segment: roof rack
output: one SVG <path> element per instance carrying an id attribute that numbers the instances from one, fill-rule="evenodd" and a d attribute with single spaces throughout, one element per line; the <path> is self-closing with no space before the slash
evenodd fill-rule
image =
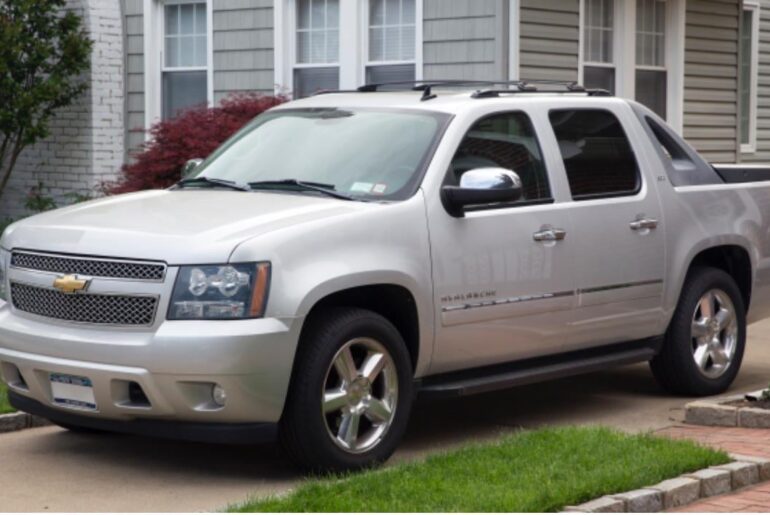
<path id="1" fill-rule="evenodd" d="M 506 94 L 529 93 L 583 93 L 589 96 L 613 96 L 609 91 L 602 89 L 588 89 L 573 81 L 538 80 L 534 81 L 510 81 L 506 80 L 498 81 L 474 80 L 421 80 L 399 81 L 365 84 L 352 91 L 358 92 L 377 92 L 385 89 L 393 91 L 405 90 L 422 91 L 421 101 L 425 101 L 437 98 L 432 89 L 443 87 L 480 87 L 471 96 L 477 99 L 497 97 Z M 325 90 L 315 94 L 341 93 L 350 91 L 343 91 Z M 552 87 L 548 89 L 540 89 L 535 85 L 554 86 L 562 87 L 565 89 L 557 89 Z M 481 89 L 484 85 L 489 89 Z M 496 88 L 501 85 L 504 88 Z"/>

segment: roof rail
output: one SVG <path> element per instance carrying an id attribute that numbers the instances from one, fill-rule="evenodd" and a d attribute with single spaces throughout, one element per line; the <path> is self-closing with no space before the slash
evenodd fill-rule
<path id="1" fill-rule="evenodd" d="M 355 92 L 375 92 L 382 91 L 385 87 L 389 90 L 410 90 L 423 92 L 421 100 L 426 101 L 437 97 L 432 93 L 433 88 L 446 87 L 480 87 L 472 94 L 472 98 L 485 98 L 498 97 L 504 94 L 529 93 L 553 93 L 557 92 L 572 93 L 584 93 L 590 96 L 613 96 L 609 91 L 601 89 L 588 89 L 573 81 L 538 80 L 534 81 L 517 81 L 503 80 L 499 81 L 475 80 L 438 79 L 432 80 L 416 80 L 387 82 L 366 84 L 356 88 Z M 541 90 L 536 85 L 555 86 L 562 86 L 564 90 L 552 89 Z M 343 93 L 352 91 L 344 91 L 324 90 L 315 94 Z M 489 89 L 481 89 L 482 85 Z M 495 88 L 502 85 L 504 88 Z"/>

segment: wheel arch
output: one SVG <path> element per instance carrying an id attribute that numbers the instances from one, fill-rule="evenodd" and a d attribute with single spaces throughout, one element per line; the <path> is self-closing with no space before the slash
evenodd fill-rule
<path id="1" fill-rule="evenodd" d="M 411 290 L 403 285 L 394 283 L 375 283 L 347 287 L 327 293 L 319 298 L 308 308 L 300 335 L 301 346 L 310 319 L 326 308 L 335 307 L 354 307 L 369 310 L 379 314 L 390 321 L 400 333 L 407 347 L 414 373 L 420 368 L 420 360 L 428 357 L 420 350 L 425 338 L 421 335 L 420 312 L 416 298 Z"/>
<path id="2" fill-rule="evenodd" d="M 746 312 L 748 312 L 751 303 L 753 283 L 753 265 L 750 252 L 741 244 L 724 244 L 705 248 L 697 252 L 692 258 L 682 279 L 682 284 L 679 289 L 680 298 L 686 277 L 696 268 L 706 266 L 723 270 L 735 280 L 740 291 Z"/>

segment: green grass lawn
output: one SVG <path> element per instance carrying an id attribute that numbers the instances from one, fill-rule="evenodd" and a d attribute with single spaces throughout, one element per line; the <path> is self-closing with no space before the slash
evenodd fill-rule
<path id="1" fill-rule="evenodd" d="M 5 385 L 0 381 L 0 414 L 4 414 L 9 413 L 17 411 L 9 405 L 7 395 L 7 389 Z"/>
<path id="2" fill-rule="evenodd" d="M 241 505 L 229 506 L 230 512 L 274 511 L 301 512 L 538 512 L 555 511 L 611 493 L 617 493 L 647 486 L 684 473 L 730 461 L 726 454 L 685 441 L 677 441 L 645 435 L 628 435 L 610 429 L 567 427 L 515 433 L 496 443 L 474 445 L 460 450 L 429 456 L 426 460 L 339 478 L 311 479 L 286 496 L 256 499 Z"/>

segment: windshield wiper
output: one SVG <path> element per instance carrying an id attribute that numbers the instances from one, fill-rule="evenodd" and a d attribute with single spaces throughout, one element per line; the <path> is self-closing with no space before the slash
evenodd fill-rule
<path id="1" fill-rule="evenodd" d="M 329 184 L 291 179 L 284 179 L 282 180 L 270 180 L 251 182 L 247 185 L 252 189 L 278 190 L 285 189 L 304 191 L 312 191 L 319 192 L 331 197 L 346 200 L 354 201 L 359 199 L 349 195 L 336 191 L 334 185 Z"/>
<path id="2" fill-rule="evenodd" d="M 177 186 L 185 187 L 185 185 L 204 184 L 218 186 L 240 191 L 251 191 L 248 186 L 239 184 L 233 181 L 203 176 L 199 177 L 184 179 L 177 183 Z"/>

